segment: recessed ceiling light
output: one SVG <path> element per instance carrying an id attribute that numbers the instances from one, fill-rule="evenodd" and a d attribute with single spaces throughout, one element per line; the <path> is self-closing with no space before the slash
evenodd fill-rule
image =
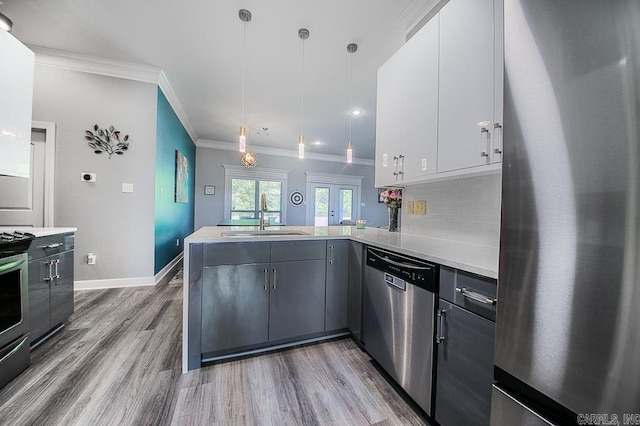
<path id="1" fill-rule="evenodd" d="M 354 109 L 351 111 L 351 115 L 356 116 L 357 116 L 361 115 L 362 111 L 359 109 Z"/>

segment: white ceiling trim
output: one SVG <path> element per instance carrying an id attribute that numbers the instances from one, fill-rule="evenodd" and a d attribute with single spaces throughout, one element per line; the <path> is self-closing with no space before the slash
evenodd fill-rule
<path id="1" fill-rule="evenodd" d="M 198 137 L 169 81 L 164 72 L 160 68 L 127 62 L 101 58 L 32 45 L 27 46 L 34 51 L 36 64 L 81 72 L 153 84 L 157 84 L 162 90 L 180 121 L 193 141 L 197 141 Z"/>
<path id="2" fill-rule="evenodd" d="M 287 157 L 298 158 L 298 151 L 285 149 L 251 145 L 250 149 L 255 152 L 261 154 Z M 237 151 L 237 144 L 229 142 L 215 141 L 203 139 L 199 139 L 195 142 L 197 147 Z M 345 157 L 341 156 L 305 152 L 305 159 L 344 163 L 346 162 Z M 369 166 L 374 166 L 375 162 L 369 159 L 365 159 L 353 158 L 353 164 Z"/>
<path id="3" fill-rule="evenodd" d="M 194 128 L 191 124 L 185 111 L 180 101 L 172 87 L 164 71 L 161 71 L 159 77 L 158 85 L 162 90 L 169 103 L 172 107 L 177 116 L 194 143 L 198 140 L 198 136 Z"/>

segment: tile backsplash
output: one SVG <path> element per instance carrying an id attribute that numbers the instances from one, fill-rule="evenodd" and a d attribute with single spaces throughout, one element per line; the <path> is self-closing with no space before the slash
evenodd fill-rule
<path id="1" fill-rule="evenodd" d="M 426 215 L 408 214 L 405 208 L 401 209 L 401 232 L 432 237 L 463 241 L 495 247 L 499 246 L 501 193 L 501 174 L 494 174 L 484 176 L 464 178 L 423 184 L 407 187 L 403 191 L 403 207 L 408 201 L 427 200 L 427 210 Z"/>

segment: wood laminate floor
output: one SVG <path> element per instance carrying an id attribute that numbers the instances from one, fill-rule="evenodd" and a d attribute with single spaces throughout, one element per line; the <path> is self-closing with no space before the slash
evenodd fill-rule
<path id="1" fill-rule="evenodd" d="M 75 295 L 75 312 L 64 329 L 32 353 L 32 365 L 0 391 L 0 425 L 331 425 L 421 425 L 426 424 L 394 390 L 371 364 L 370 358 L 349 339 L 337 340 L 214 365 L 181 375 L 182 280 L 179 273 L 170 283 L 155 287 L 78 291 Z"/>

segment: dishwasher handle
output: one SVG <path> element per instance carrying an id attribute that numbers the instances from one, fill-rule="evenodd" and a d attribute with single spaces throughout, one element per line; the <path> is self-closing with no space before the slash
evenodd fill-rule
<path id="1" fill-rule="evenodd" d="M 383 251 L 373 250 L 369 248 L 369 253 L 377 258 L 382 262 L 386 263 L 400 267 L 410 269 L 427 271 L 432 269 L 433 267 L 432 265 L 425 263 L 424 266 L 417 265 L 414 263 L 400 262 L 402 261 L 393 260 L 388 256 L 392 256 L 395 258 L 401 258 L 400 256 Z M 387 256 L 382 257 L 382 253 L 386 254 Z"/>

